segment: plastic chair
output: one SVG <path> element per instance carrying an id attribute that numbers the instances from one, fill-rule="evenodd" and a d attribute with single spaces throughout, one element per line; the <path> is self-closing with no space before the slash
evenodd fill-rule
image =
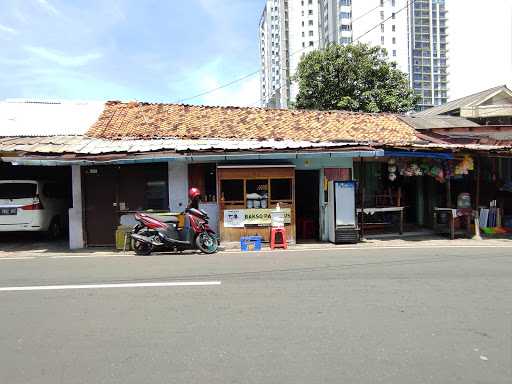
<path id="1" fill-rule="evenodd" d="M 285 228 L 279 228 L 273 227 L 271 230 L 271 248 L 272 250 L 276 248 L 282 248 L 287 249 L 287 241 L 286 232 Z M 278 233 L 281 236 L 280 241 L 276 243 L 276 238 Z"/>

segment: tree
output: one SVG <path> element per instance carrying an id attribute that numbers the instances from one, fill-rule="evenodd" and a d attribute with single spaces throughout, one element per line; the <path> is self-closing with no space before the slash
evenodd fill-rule
<path id="1" fill-rule="evenodd" d="M 409 86 L 407 75 L 398 69 L 396 63 L 389 61 L 385 49 L 359 43 L 355 45 L 342 46 L 337 44 L 329 45 L 326 49 L 310 52 L 301 59 L 294 80 L 298 81 L 299 91 L 295 105 L 299 109 L 335 110 L 336 109 L 365 112 L 404 112 L 412 110 L 418 102 L 418 98 Z"/>

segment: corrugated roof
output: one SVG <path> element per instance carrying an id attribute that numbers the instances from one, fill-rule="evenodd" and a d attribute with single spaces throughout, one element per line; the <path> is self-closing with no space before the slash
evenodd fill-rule
<path id="1" fill-rule="evenodd" d="M 65 135 L 83 135 L 96 121 L 104 109 L 105 102 L 40 101 L 20 100 L 8 100 L 0 102 L 0 137 L 18 136 L 39 136 L 44 135 L 48 136 Z"/>
<path id="2" fill-rule="evenodd" d="M 415 130 L 393 114 L 374 114 L 364 113 L 269 109 L 257 108 L 193 106 L 189 105 L 108 102 L 100 118 L 87 133 L 88 137 L 107 139 L 155 139 L 159 138 L 200 139 L 206 138 L 252 140 L 286 140 L 314 142 L 319 141 L 341 141 L 383 143 L 407 143 L 415 140 Z"/>
<path id="3" fill-rule="evenodd" d="M 481 125 L 461 117 L 453 116 L 424 116 L 413 115 L 411 116 L 400 116 L 401 119 L 410 125 L 414 128 L 418 130 L 445 128 L 468 127 L 477 127 Z"/>
<path id="4" fill-rule="evenodd" d="M 475 106 L 483 102 L 489 98 L 502 91 L 506 92 L 512 96 L 512 91 L 505 85 L 501 85 L 473 94 L 454 100 L 448 102 L 442 105 L 438 106 L 416 113 L 415 116 L 433 116 L 445 114 L 452 111 L 465 107 Z"/>
<path id="5" fill-rule="evenodd" d="M 40 137 L 0 138 L 0 152 L 22 152 L 36 154 L 63 154 L 94 155 L 118 153 L 134 154 L 161 151 L 169 151 L 181 153 L 185 152 L 226 151 L 238 152 L 258 150 L 291 150 L 333 148 L 340 148 L 354 145 L 354 143 L 334 142 L 322 141 L 318 142 L 283 140 L 237 140 L 215 139 L 203 139 L 191 140 L 181 139 L 113 140 L 81 137 L 57 136 L 55 137 Z"/>

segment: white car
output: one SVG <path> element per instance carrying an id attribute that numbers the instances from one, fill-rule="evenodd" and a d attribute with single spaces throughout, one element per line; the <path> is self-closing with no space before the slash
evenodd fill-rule
<path id="1" fill-rule="evenodd" d="M 30 231 L 47 232 L 52 238 L 56 238 L 62 235 L 67 223 L 68 211 L 69 206 L 68 189 L 64 184 L 48 181 L 24 180 L 0 180 L 0 232 Z"/>

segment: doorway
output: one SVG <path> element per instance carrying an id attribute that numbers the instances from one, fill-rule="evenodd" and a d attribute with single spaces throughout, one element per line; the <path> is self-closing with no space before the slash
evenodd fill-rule
<path id="1" fill-rule="evenodd" d="M 306 170 L 308 171 L 297 170 L 295 176 L 295 200 L 297 241 L 299 242 L 319 240 L 319 219 L 320 211 L 319 206 L 320 174 L 318 170 Z"/>
<path id="2" fill-rule="evenodd" d="M 115 243 L 115 232 L 118 224 L 117 211 L 117 189 L 119 173 L 117 167 L 105 166 L 98 166 L 84 168 L 84 186 L 85 218 L 86 238 L 88 246 L 113 246 Z"/>

